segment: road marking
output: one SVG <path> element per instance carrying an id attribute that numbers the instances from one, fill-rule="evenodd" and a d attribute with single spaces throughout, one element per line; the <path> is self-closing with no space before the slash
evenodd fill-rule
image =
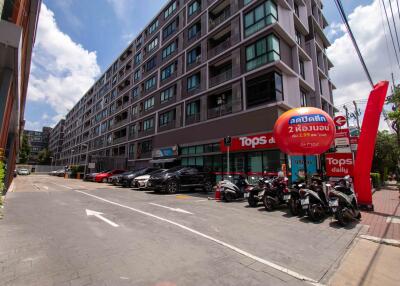
<path id="1" fill-rule="evenodd" d="M 200 200 L 193 201 L 197 203 L 198 202 L 202 202 L 207 201 L 209 200 L 203 199 L 201 200 Z"/>
<path id="2" fill-rule="evenodd" d="M 86 209 L 86 212 L 87 216 L 94 216 L 100 219 L 114 227 L 118 227 L 119 225 L 102 216 L 103 214 L 103 213 Z"/>
<path id="3" fill-rule="evenodd" d="M 124 205 L 84 192 L 83 191 L 75 190 L 75 191 L 108 203 L 114 205 L 145 215 L 176 226 L 180 228 L 207 239 L 232 250 L 238 253 L 270 267 L 277 270 L 287 274 L 297 279 L 311 283 L 313 285 L 321 285 L 317 281 L 313 279 L 291 270 L 287 268 L 266 260 L 249 253 L 234 246 L 193 229 L 178 223 L 147 212 Z"/>
<path id="4" fill-rule="evenodd" d="M 400 217 L 396 216 L 389 216 L 391 217 L 387 217 L 386 222 L 389 223 L 395 223 L 399 224 L 400 222 Z"/>
<path id="5" fill-rule="evenodd" d="M 149 204 L 160 207 L 168 209 L 172 211 L 183 213 L 190 214 L 194 214 L 192 213 L 187 211 L 179 208 L 173 208 L 169 207 L 154 203 L 149 203 Z"/>
<path id="6" fill-rule="evenodd" d="M 391 239 L 381 238 L 373 236 L 365 235 L 360 235 L 360 238 L 364 239 L 378 243 L 385 244 L 389 245 L 396 246 L 400 247 L 400 240 Z"/>
<path id="7" fill-rule="evenodd" d="M 187 199 L 190 197 L 186 195 L 176 195 L 176 198 L 179 199 Z"/>

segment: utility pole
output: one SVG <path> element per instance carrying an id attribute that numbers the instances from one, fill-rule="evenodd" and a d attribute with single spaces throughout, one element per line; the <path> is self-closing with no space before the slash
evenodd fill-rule
<path id="1" fill-rule="evenodd" d="M 353 106 L 354 104 L 355 110 L 354 115 L 357 123 L 357 127 L 360 133 L 361 130 L 360 127 L 359 116 L 361 115 L 358 109 L 356 101 L 353 101 Z"/>
<path id="2" fill-rule="evenodd" d="M 350 127 L 349 124 L 349 116 L 348 109 L 346 105 L 343 106 L 343 107 L 345 111 L 345 114 L 347 126 L 349 128 Z"/>

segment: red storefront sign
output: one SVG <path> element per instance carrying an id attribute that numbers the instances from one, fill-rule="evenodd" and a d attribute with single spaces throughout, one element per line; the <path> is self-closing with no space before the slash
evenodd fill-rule
<path id="1" fill-rule="evenodd" d="M 232 137 L 231 145 L 230 147 L 230 151 L 244 151 L 248 150 L 267 149 L 275 149 L 277 148 L 272 132 L 260 134 L 249 136 Z M 223 138 L 220 142 L 220 146 L 221 152 L 227 152 L 227 148 L 224 143 Z"/>
<path id="2" fill-rule="evenodd" d="M 347 175 L 353 176 L 353 172 L 354 164 L 353 160 L 352 153 L 328 153 L 325 155 L 326 171 L 326 175 L 332 177 L 343 177 Z"/>
<path id="3" fill-rule="evenodd" d="M 349 138 L 349 129 L 345 128 L 343 129 L 337 129 L 335 134 L 335 138 Z"/>

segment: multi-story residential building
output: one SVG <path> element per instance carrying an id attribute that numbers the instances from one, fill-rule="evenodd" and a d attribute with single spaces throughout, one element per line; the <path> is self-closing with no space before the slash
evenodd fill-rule
<path id="1" fill-rule="evenodd" d="M 1 0 L 0 3 L 0 158 L 6 165 L 5 188 L 7 189 L 11 182 L 15 165 L 16 157 L 18 153 L 20 144 L 20 139 L 24 125 L 24 112 L 30 68 L 32 49 L 34 43 L 41 0 Z"/>
<path id="2" fill-rule="evenodd" d="M 53 128 L 47 127 L 43 127 L 42 131 L 24 130 L 23 132 L 24 136 L 27 136 L 29 145 L 30 145 L 30 153 L 29 158 L 27 163 L 30 164 L 37 164 L 38 162 L 39 153 L 43 150 L 49 147 L 49 140 L 52 129 Z"/>
<path id="3" fill-rule="evenodd" d="M 222 138 L 229 135 L 233 138 L 230 171 L 235 173 L 257 174 L 265 170 L 276 172 L 288 158 L 277 149 L 270 136 L 275 122 L 281 113 L 293 107 L 306 106 L 315 106 L 333 114 L 332 90 L 336 87 L 330 81 L 328 72 L 332 65 L 325 52 L 330 44 L 323 31 L 328 24 L 322 13 L 322 2 L 318 0 L 170 0 L 123 52 L 66 116 L 64 141 L 62 157 L 72 164 L 83 164 L 87 162 L 98 162 L 97 168 L 106 168 L 107 163 L 117 161 L 125 167 L 135 167 L 158 163 L 167 164 L 199 165 L 209 167 L 218 174 L 226 171 L 226 149 L 221 143 Z"/>
<path id="4" fill-rule="evenodd" d="M 61 156 L 62 148 L 64 140 L 64 129 L 65 119 L 61 119 L 51 131 L 49 139 L 49 142 L 48 147 L 52 155 L 52 162 L 51 160 L 52 165 L 57 166 L 63 166 L 68 163 L 61 160 Z"/>

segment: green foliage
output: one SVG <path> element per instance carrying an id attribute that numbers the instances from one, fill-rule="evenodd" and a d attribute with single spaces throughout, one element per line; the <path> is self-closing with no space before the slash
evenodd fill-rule
<path id="1" fill-rule="evenodd" d="M 400 154 L 400 149 L 397 142 L 396 134 L 390 133 L 387 130 L 378 132 L 378 134 L 375 146 L 375 150 L 372 168 L 373 172 L 379 173 L 381 178 L 385 178 L 388 174 L 393 173 L 398 173 L 398 161 Z"/>
<path id="2" fill-rule="evenodd" d="M 372 183 L 374 188 L 377 188 L 381 186 L 381 175 L 378 173 L 370 173 L 371 179 L 372 179 Z"/>
<path id="3" fill-rule="evenodd" d="M 70 169 L 71 169 L 71 177 L 74 177 L 72 178 L 76 177 L 77 173 L 83 173 L 84 171 L 84 166 L 80 165 L 72 165 Z"/>
<path id="4" fill-rule="evenodd" d="M 51 163 L 51 152 L 46 148 L 39 152 L 38 156 L 38 160 L 39 164 L 46 165 L 50 165 Z"/>
<path id="5" fill-rule="evenodd" d="M 19 153 L 19 157 L 20 163 L 24 164 L 28 161 L 31 150 L 28 140 L 28 137 L 25 135 L 23 135 L 21 147 Z"/>
<path id="6" fill-rule="evenodd" d="M 4 190 L 5 186 L 4 182 L 5 176 L 5 165 L 3 161 L 0 161 L 0 196 L 4 194 L 5 188 Z M 1 200 L 0 203 L 1 205 Z"/>
<path id="7" fill-rule="evenodd" d="M 393 105 L 393 110 L 390 112 L 388 112 L 388 118 L 393 122 L 392 127 L 395 131 L 397 135 L 397 144 L 400 145 L 400 87 L 398 86 L 394 88 L 394 92 L 389 96 L 388 95 L 386 103 Z"/>

